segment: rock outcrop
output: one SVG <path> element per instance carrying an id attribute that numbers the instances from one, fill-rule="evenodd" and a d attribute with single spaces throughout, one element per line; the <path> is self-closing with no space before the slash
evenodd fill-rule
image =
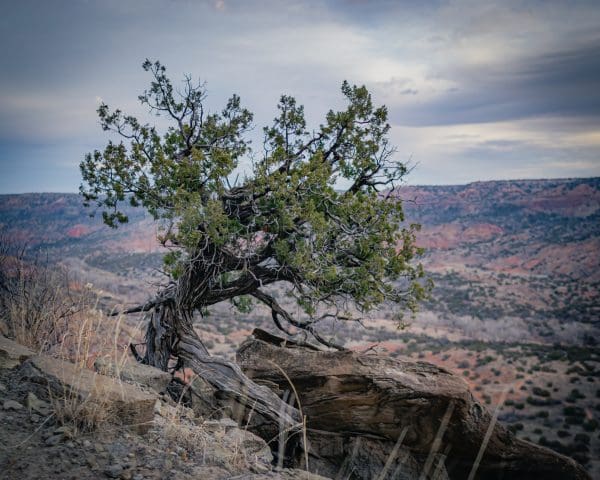
<path id="1" fill-rule="evenodd" d="M 19 375 L 22 380 L 40 385 L 51 392 L 56 398 L 67 399 L 60 401 L 86 403 L 104 412 L 108 421 L 119 423 L 127 426 L 131 426 L 141 433 L 145 433 L 150 428 L 154 415 L 154 407 L 157 400 L 156 396 L 142 391 L 126 383 L 116 381 L 109 377 L 82 368 L 78 368 L 75 364 L 46 356 L 34 356 L 25 361 L 19 369 Z"/>
<path id="2" fill-rule="evenodd" d="M 0 335 L 0 369 L 9 369 L 22 364 L 26 360 L 31 357 L 35 356 L 35 352 L 26 347 L 23 346 Z"/>
<path id="3" fill-rule="evenodd" d="M 109 377 L 58 359 L 39 355 L 5 338 L 0 336 L 0 422 L 0 478 L 76 478 L 83 480 L 107 478 L 155 480 L 167 478 L 178 480 L 267 480 L 272 479 L 295 480 L 328 480 L 297 469 L 279 468 L 272 465 L 273 455 L 267 443 L 229 418 L 216 419 L 221 412 L 210 410 L 211 417 L 199 416 L 192 410 L 156 392 L 165 390 L 166 373 L 153 368 L 131 364 L 117 368 L 109 362 L 98 362 L 97 367 L 117 378 Z M 78 428 L 79 416 L 90 413 L 78 408 L 82 403 L 112 414 L 92 431 Z M 73 417 L 63 424 L 59 419 L 59 413 L 64 407 L 71 408 Z"/>
<path id="4" fill-rule="evenodd" d="M 423 362 L 405 361 L 348 351 L 328 352 L 313 350 L 290 343 L 256 329 L 253 335 L 238 350 L 238 362 L 250 378 L 283 392 L 295 390 L 299 396 L 299 407 L 306 416 L 310 458 L 308 467 L 328 475 L 345 467 L 352 479 L 389 478 L 444 478 L 447 472 L 450 479 L 484 478 L 489 479 L 503 478 L 520 479 L 543 478 L 547 480 L 588 479 L 586 471 L 573 460 L 543 447 L 520 440 L 493 419 L 489 412 L 474 400 L 465 381 L 445 369 Z"/>
<path id="5" fill-rule="evenodd" d="M 98 358 L 94 363 L 94 368 L 98 373 L 119 379 L 125 382 L 148 388 L 157 393 L 165 393 L 172 380 L 172 375 L 156 368 L 136 362 L 133 358 L 128 357 L 123 361 L 118 363 L 104 358 Z"/>
<path id="6" fill-rule="evenodd" d="M 243 415 L 244 429 L 230 419 L 212 419 L 165 399 L 166 375 L 149 367 L 132 366 L 111 371 L 117 379 L 86 370 L 68 362 L 36 354 L 0 336 L 0 425 L 0 438 L 6 446 L 16 437 L 15 446 L 0 451 L 0 468 L 47 475 L 50 458 L 55 473 L 67 470 L 69 462 L 76 461 L 80 479 L 91 479 L 101 472 L 104 476 L 125 478 L 137 472 L 147 478 L 159 478 L 179 467 L 178 479 L 206 478 L 212 480 L 235 478 L 242 480 L 342 478 L 354 480 L 410 480 L 533 479 L 590 479 L 582 467 L 572 460 L 540 446 L 517 439 L 474 399 L 463 379 L 446 370 L 424 362 L 404 361 L 348 351 L 327 352 L 300 346 L 258 330 L 239 349 L 238 362 L 249 376 L 291 402 L 304 414 L 305 428 L 273 433 L 271 423 L 260 423 L 260 415 Z M 112 427 L 98 436 L 74 438 L 70 427 L 51 424 L 61 395 L 79 401 L 97 403 L 112 414 Z M 35 445 L 37 458 L 19 462 L 15 449 L 20 445 Z M 145 452 L 141 463 L 130 461 L 134 452 Z M 205 404 L 222 402 L 225 406 L 228 398 L 217 395 Z M 112 365 L 105 364 L 96 366 L 108 372 Z M 164 454 L 171 450 L 178 453 L 175 457 Z M 250 432 L 261 433 L 262 439 Z"/>

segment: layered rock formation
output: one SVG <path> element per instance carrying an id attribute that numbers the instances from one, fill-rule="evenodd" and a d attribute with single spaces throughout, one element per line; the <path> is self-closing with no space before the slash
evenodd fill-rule
<path id="1" fill-rule="evenodd" d="M 571 459 L 534 444 L 517 439 L 494 419 L 487 410 L 474 400 L 465 382 L 457 376 L 441 368 L 423 362 L 401 361 L 386 357 L 350 352 L 327 352 L 308 349 L 283 340 L 261 331 L 255 331 L 254 336 L 245 342 L 238 351 L 238 361 L 247 374 L 256 381 L 277 389 L 284 395 L 297 391 L 299 406 L 306 418 L 309 459 L 309 468 L 327 475 L 345 468 L 353 479 L 415 478 L 486 479 L 506 478 L 517 479 L 589 479 L 584 469 Z"/>

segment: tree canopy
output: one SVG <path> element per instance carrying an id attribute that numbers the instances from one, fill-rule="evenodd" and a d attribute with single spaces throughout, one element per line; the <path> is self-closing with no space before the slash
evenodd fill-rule
<path id="1" fill-rule="evenodd" d="M 138 99 L 151 113 L 168 118 L 172 124 L 163 132 L 153 125 L 102 104 L 98 109 L 102 129 L 118 134 L 105 148 L 86 155 L 80 167 L 83 178 L 81 190 L 87 204 L 95 203 L 102 211 L 104 222 L 114 228 L 128 220 L 121 207 L 127 203 L 145 208 L 162 226 L 160 240 L 170 250 L 163 259 L 171 280 L 152 300 L 129 311 L 146 311 L 170 304 L 177 314 L 189 314 L 226 300 L 246 310 L 251 300 L 266 303 L 278 328 L 288 333 L 296 328 L 312 334 L 321 344 L 334 345 L 319 332 L 318 323 L 325 319 L 350 320 L 388 301 L 398 305 L 398 311 L 413 310 L 426 291 L 421 266 L 413 263 L 420 251 L 415 245 L 416 225 L 405 224 L 401 202 L 392 193 L 407 171 L 406 165 L 394 160 L 395 149 L 389 144 L 386 107 L 375 107 L 368 89 L 343 82 L 341 90 L 348 106 L 340 111 L 329 110 L 320 126 L 309 130 L 302 107 L 292 96 L 281 96 L 273 123 L 263 129 L 264 140 L 260 150 L 253 150 L 248 138 L 254 117 L 233 94 L 221 112 L 209 112 L 205 106 L 206 86 L 186 75 L 180 89 L 173 85 L 161 63 L 146 60 L 142 67 L 153 77 L 149 88 Z M 269 291 L 269 284 L 284 283 L 288 295 L 303 309 L 302 319 L 290 315 Z M 232 178 L 241 165 L 248 165 L 240 177 Z"/>

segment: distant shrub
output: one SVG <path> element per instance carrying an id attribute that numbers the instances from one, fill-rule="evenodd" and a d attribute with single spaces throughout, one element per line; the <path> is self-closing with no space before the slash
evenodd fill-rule
<path id="1" fill-rule="evenodd" d="M 533 387 L 532 392 L 535 395 L 542 397 L 548 397 L 550 396 L 550 392 L 547 390 L 543 389 L 539 387 Z"/>
<path id="2" fill-rule="evenodd" d="M 583 408 L 576 406 L 567 406 L 563 408 L 563 414 L 566 416 L 581 416 L 579 417 L 585 416 L 585 412 Z"/>
<path id="3" fill-rule="evenodd" d="M 582 425 L 584 421 L 584 418 L 580 417 L 570 416 L 566 417 L 565 416 L 564 423 L 566 425 Z"/>
<path id="4" fill-rule="evenodd" d="M 516 424 L 509 425 L 508 429 L 514 433 L 515 433 L 524 429 L 524 425 L 521 423 L 514 423 Z"/>
<path id="5" fill-rule="evenodd" d="M 577 389 L 573 389 L 565 400 L 570 403 L 576 403 L 577 400 L 586 398 L 584 394 L 583 394 Z"/>
<path id="6" fill-rule="evenodd" d="M 588 432 L 593 432 L 597 430 L 599 425 L 598 421 L 595 419 L 590 419 L 583 422 L 583 429 Z"/>
<path id="7" fill-rule="evenodd" d="M 577 443 L 584 445 L 589 445 L 590 443 L 590 437 L 588 434 L 584 433 L 577 433 L 574 438 L 574 442 Z"/>
<path id="8" fill-rule="evenodd" d="M 94 310 L 98 298 L 91 289 L 74 283 L 70 273 L 66 268 L 51 263 L 49 259 L 38 255 L 30 256 L 25 248 L 17 246 L 0 237 L 0 333 L 38 352 L 48 353 L 58 348 L 66 337 L 72 336 L 72 330 L 84 313 Z"/>
<path id="9" fill-rule="evenodd" d="M 540 398 L 536 397 L 528 396 L 526 400 L 527 403 L 534 406 L 549 406 L 558 403 L 557 401 L 547 398 Z"/>

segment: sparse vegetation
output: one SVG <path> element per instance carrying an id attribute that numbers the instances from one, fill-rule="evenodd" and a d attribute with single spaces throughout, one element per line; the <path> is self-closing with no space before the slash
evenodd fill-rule
<path id="1" fill-rule="evenodd" d="M 39 352 L 47 352 L 61 347 L 64 341 L 71 333 L 74 324 L 82 319 L 94 307 L 95 297 L 88 287 L 74 284 L 67 269 L 59 265 L 54 264 L 40 253 L 32 254 L 23 246 L 11 244 L 6 238 L 0 238 L 0 333 Z"/>

